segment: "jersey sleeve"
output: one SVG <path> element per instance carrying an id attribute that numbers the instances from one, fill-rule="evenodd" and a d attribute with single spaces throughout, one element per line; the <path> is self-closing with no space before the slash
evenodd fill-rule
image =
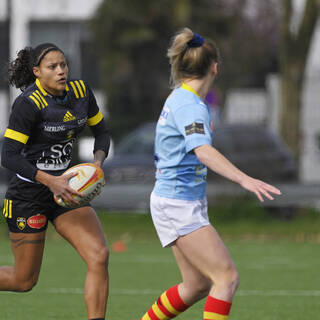
<path id="1" fill-rule="evenodd" d="M 109 131 L 106 124 L 105 120 L 98 106 L 94 95 L 91 89 L 87 86 L 88 89 L 89 101 L 88 118 L 87 123 L 90 128 L 93 135 L 95 139 L 93 152 L 94 154 L 97 150 L 101 150 L 105 152 L 106 156 L 108 155 L 110 144 L 110 138 Z"/>
<path id="2" fill-rule="evenodd" d="M 2 148 L 1 161 L 2 165 L 10 170 L 19 174 L 29 179 L 33 180 L 38 169 L 22 156 L 22 151 L 29 139 L 31 132 L 37 121 L 38 117 L 37 108 L 31 103 L 23 97 L 19 96 L 14 103 L 12 109 L 9 119 L 9 123 L 4 135 L 4 143 Z"/>
<path id="3" fill-rule="evenodd" d="M 91 127 L 92 127 L 98 124 L 104 119 L 102 114 L 97 104 L 96 99 L 91 89 L 87 86 L 88 93 L 89 99 L 89 105 L 88 114 L 87 125 Z"/>
<path id="4" fill-rule="evenodd" d="M 174 115 L 174 119 L 178 129 L 180 133 L 184 136 L 186 148 L 186 152 L 190 152 L 195 148 L 205 144 L 211 144 L 212 142 L 210 130 L 210 123 L 209 114 L 206 108 L 203 106 L 195 104 L 191 104 L 182 106 L 175 111 Z"/>
<path id="5" fill-rule="evenodd" d="M 5 133 L 4 137 L 10 139 L 17 141 L 23 144 L 23 145 L 27 143 L 29 139 L 32 130 L 38 118 L 38 112 L 36 107 L 30 102 L 25 98 L 20 96 L 16 100 L 13 105 L 11 113 L 9 119 L 9 123 Z"/>

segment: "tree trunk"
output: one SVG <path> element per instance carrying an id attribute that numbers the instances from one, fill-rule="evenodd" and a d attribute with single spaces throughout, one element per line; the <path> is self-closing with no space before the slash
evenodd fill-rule
<path id="1" fill-rule="evenodd" d="M 303 82 L 307 58 L 319 13 L 320 0 L 307 0 L 300 25 L 296 33 L 291 31 L 290 25 L 293 14 L 293 9 L 292 0 L 283 0 L 283 17 L 281 27 L 281 33 L 282 37 L 280 55 L 281 81 L 281 99 L 282 105 L 280 125 L 281 123 L 281 134 L 285 141 L 294 153 L 298 166 L 300 159 L 301 135 L 300 133 L 301 111 L 303 107 L 302 102 L 302 96 Z"/>
<path id="2" fill-rule="evenodd" d="M 281 134 L 287 144 L 293 152 L 297 162 L 299 163 L 299 158 L 301 142 L 300 125 L 302 98 L 301 100 L 302 86 L 302 82 L 301 75 L 297 74 L 299 71 L 297 65 L 293 60 L 292 62 L 287 64 L 285 73 L 283 71 L 281 82 L 281 98 L 282 102 L 281 119 Z"/>

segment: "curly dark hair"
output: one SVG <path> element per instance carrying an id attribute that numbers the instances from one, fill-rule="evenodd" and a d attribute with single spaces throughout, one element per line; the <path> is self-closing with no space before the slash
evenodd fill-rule
<path id="1" fill-rule="evenodd" d="M 7 76 L 8 81 L 10 85 L 14 86 L 23 90 L 35 81 L 36 78 L 32 70 L 33 66 L 34 55 L 32 47 L 26 47 L 18 52 L 16 59 L 8 63 L 6 68 Z"/>
<path id="2" fill-rule="evenodd" d="M 50 43 L 43 43 L 33 48 L 28 46 L 18 52 L 17 57 L 14 61 L 7 63 L 6 69 L 7 79 L 10 85 L 14 86 L 21 89 L 23 91 L 31 84 L 37 79 L 33 72 L 33 66 L 39 66 L 45 55 L 52 51 L 59 51 L 64 54 L 63 51 L 54 44 Z"/>

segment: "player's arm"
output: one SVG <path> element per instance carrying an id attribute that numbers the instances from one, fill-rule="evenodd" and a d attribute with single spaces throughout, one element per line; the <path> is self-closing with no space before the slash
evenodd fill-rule
<path id="1" fill-rule="evenodd" d="M 201 163 L 207 166 L 208 168 L 232 181 L 237 183 L 247 190 L 255 193 L 259 200 L 263 202 L 263 195 L 272 201 L 273 197 L 269 194 L 272 193 L 279 195 L 280 191 L 276 188 L 259 180 L 250 177 L 237 168 L 217 150 L 211 146 L 211 138 L 209 124 L 208 112 L 203 108 L 193 108 L 191 104 L 190 106 L 183 106 L 176 112 L 175 117 L 180 132 L 184 135 L 186 151 L 189 152 L 193 151 Z"/>
<path id="2" fill-rule="evenodd" d="M 37 168 L 22 156 L 21 152 L 29 140 L 30 134 L 34 125 L 37 121 L 38 114 L 36 108 L 24 98 L 20 96 L 15 101 L 13 105 L 9 120 L 9 123 L 4 135 L 4 141 L 1 156 L 1 162 L 2 166 L 30 180 L 34 180 L 37 170 Z"/>
<path id="3" fill-rule="evenodd" d="M 89 108 L 87 124 L 88 124 L 95 139 L 94 144 L 94 151 L 93 149 L 94 158 L 93 162 L 100 167 L 105 159 L 108 155 L 110 144 L 110 138 L 109 131 L 103 116 L 98 106 L 95 98 L 90 88 L 88 86 L 87 88 L 89 96 Z"/>
<path id="4" fill-rule="evenodd" d="M 102 150 L 96 150 L 94 154 L 94 159 L 93 163 L 98 166 L 101 167 L 101 166 L 104 161 L 106 157 L 106 153 Z"/>
<path id="5" fill-rule="evenodd" d="M 253 192 L 257 196 L 260 201 L 264 201 L 263 196 L 271 200 L 274 200 L 270 193 L 274 194 L 279 195 L 281 194 L 280 190 L 262 181 L 253 178 L 247 175 L 236 167 L 217 150 L 209 144 L 205 144 L 195 148 L 194 152 L 199 160 L 205 165 L 213 171 L 219 174 L 232 181 L 237 183 L 247 190 Z"/>
<path id="6" fill-rule="evenodd" d="M 23 97 L 21 96 L 15 100 L 9 120 L 9 124 L 4 136 L 5 137 L 1 155 L 1 162 L 2 166 L 32 181 L 37 181 L 49 187 L 50 190 L 55 194 L 63 194 L 63 199 L 74 202 L 70 195 L 77 193 L 68 186 L 68 180 L 72 177 L 56 177 L 39 170 L 36 166 L 29 162 L 26 158 L 22 156 L 22 150 L 26 145 L 30 137 L 32 130 L 39 120 L 39 114 L 35 106 Z"/>

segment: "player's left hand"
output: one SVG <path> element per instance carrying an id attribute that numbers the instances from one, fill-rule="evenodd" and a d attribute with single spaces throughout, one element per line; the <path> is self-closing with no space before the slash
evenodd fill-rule
<path id="1" fill-rule="evenodd" d="M 281 195 L 281 191 L 275 187 L 260 180 L 247 176 L 246 175 L 240 184 L 243 188 L 249 191 L 254 193 L 261 202 L 263 202 L 265 197 L 270 200 L 274 199 L 272 195 L 270 194 Z"/>

